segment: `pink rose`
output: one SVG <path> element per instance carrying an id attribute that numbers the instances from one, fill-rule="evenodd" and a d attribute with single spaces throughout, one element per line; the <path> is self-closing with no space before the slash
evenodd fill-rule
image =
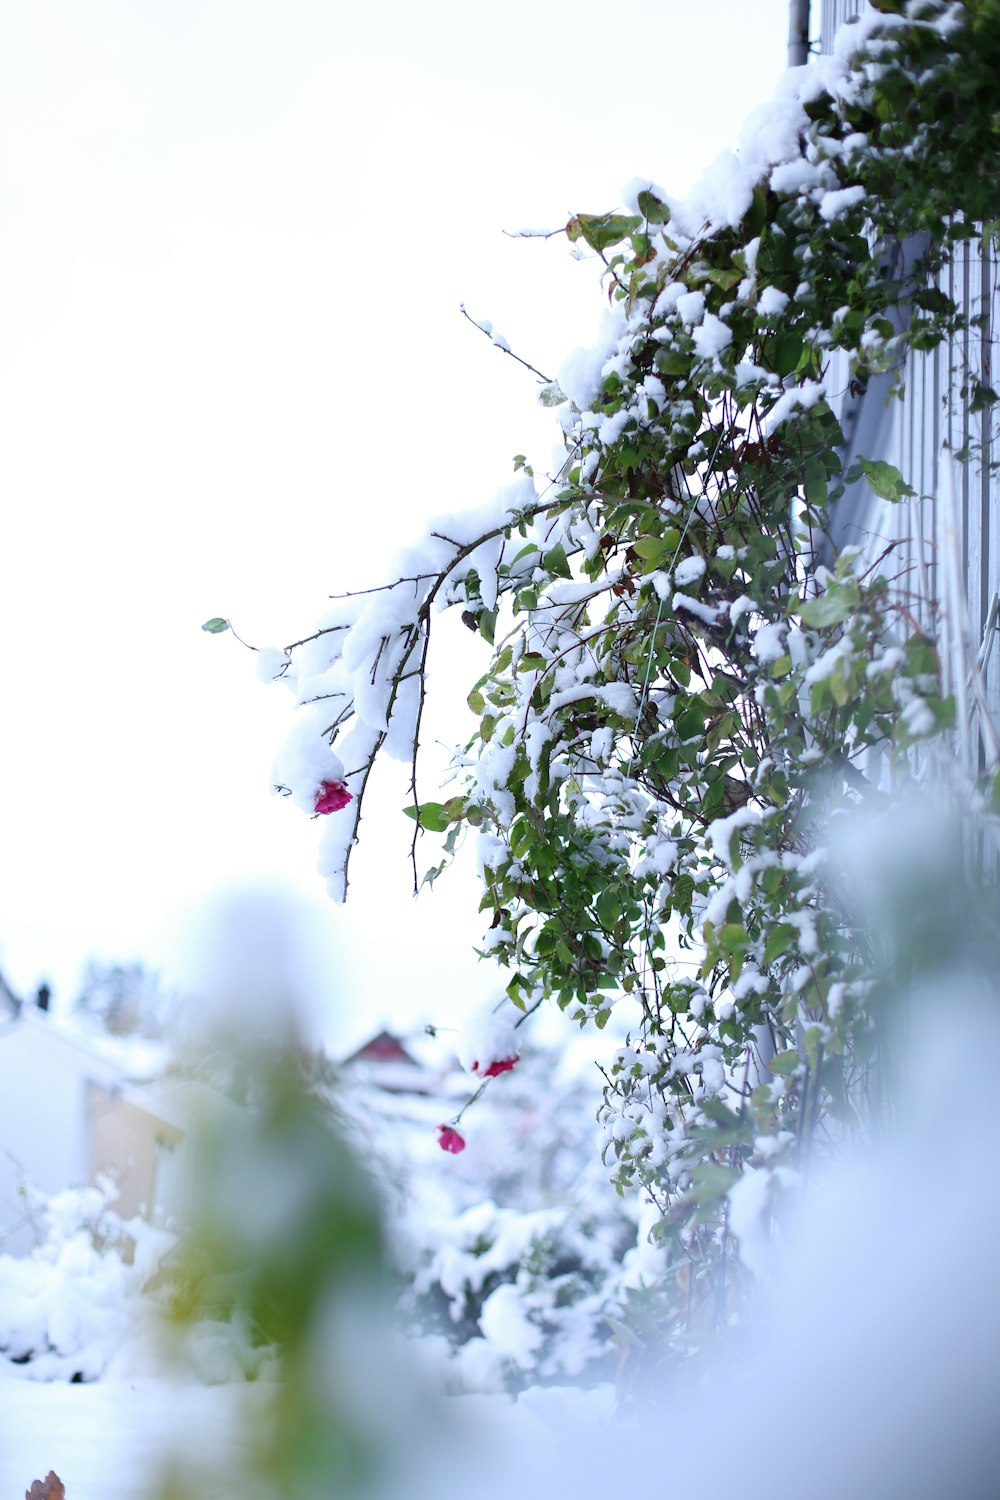
<path id="1" fill-rule="evenodd" d="M 519 1054 L 510 1057 L 493 1061 L 489 1066 L 481 1071 L 478 1060 L 472 1061 L 471 1072 L 482 1078 L 490 1078 L 495 1077 L 506 1071 L 512 1070 L 515 1065 L 519 1060 Z"/>
<path id="2" fill-rule="evenodd" d="M 443 1150 L 456 1155 L 466 1148 L 466 1141 L 460 1133 L 449 1125 L 442 1124 L 436 1127 L 438 1143 Z"/>
<path id="3" fill-rule="evenodd" d="M 314 809 L 317 814 L 327 814 L 341 810 L 352 800 L 352 795 L 343 782 L 338 781 L 323 781 L 317 794 L 314 805 Z"/>

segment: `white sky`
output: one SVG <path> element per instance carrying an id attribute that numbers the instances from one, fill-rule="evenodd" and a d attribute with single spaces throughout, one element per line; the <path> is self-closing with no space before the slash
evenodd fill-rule
<path id="1" fill-rule="evenodd" d="M 586 0 L 509 0 L 501 7 L 442 0 L 363 7 L 326 0 L 5 0 L 0 27 L 0 562 L 0 664 L 4 689 L 0 758 L 0 969 L 24 992 L 48 975 L 67 1001 L 86 957 L 146 960 L 183 975 L 193 914 L 234 884 L 265 881 L 299 894 L 308 990 L 334 1044 L 349 1045 L 380 1025 L 449 1019 L 496 977 L 468 954 L 479 930 L 469 872 L 414 904 L 409 894 L 404 787 L 388 776 L 357 861 L 347 910 L 334 909 L 313 871 L 316 828 L 268 790 L 271 758 L 290 721 L 291 697 L 254 681 L 252 655 L 198 627 L 221 613 L 253 644 L 281 644 L 308 632 L 331 591 L 381 582 L 388 556 L 432 514 L 480 502 L 509 480 L 516 451 L 546 468 L 557 432 L 534 400 L 534 380 L 460 318 L 460 300 L 548 373 L 594 334 L 603 301 L 593 264 L 570 260 L 566 242 L 506 239 L 502 229 L 560 226 L 573 213 L 618 207 L 622 184 L 641 173 L 683 193 L 769 95 L 784 64 L 787 0 L 640 0 L 620 9 Z M 455 645 L 461 664 L 436 675 L 458 705 L 479 671 L 471 637 Z M 450 742 L 469 730 L 444 715 L 437 729 Z"/>

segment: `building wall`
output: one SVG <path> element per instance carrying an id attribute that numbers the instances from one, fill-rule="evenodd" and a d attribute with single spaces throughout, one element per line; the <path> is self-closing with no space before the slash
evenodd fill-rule
<path id="1" fill-rule="evenodd" d="M 0 1044 L 0 1251 L 21 1253 L 35 1241 L 28 1228 L 11 1235 L 10 1230 L 24 1219 L 26 1203 L 18 1188 L 25 1179 L 46 1194 L 88 1181 L 87 1138 L 87 1086 L 92 1080 L 110 1084 L 114 1071 L 53 1028 L 48 1016 L 24 1006 L 19 1018 L 3 1028 Z"/>
<path id="2" fill-rule="evenodd" d="M 35 1223 L 22 1188 L 31 1187 L 47 1195 L 94 1183 L 99 1174 L 110 1173 L 120 1191 L 113 1207 L 125 1218 L 140 1212 L 163 1220 L 177 1216 L 178 1170 L 174 1158 L 183 1158 L 184 1122 L 157 1111 L 154 1093 L 128 1083 L 121 1062 L 33 1007 L 24 1006 L 17 1017 L 0 1024 L 0 1254 L 24 1254 L 38 1242 L 44 1226 Z"/>
<path id="3" fill-rule="evenodd" d="M 992 468 L 1000 458 L 1000 430 L 996 406 L 971 410 L 973 381 L 995 388 L 1000 375 L 994 349 L 1000 312 L 1000 258 L 995 242 L 975 239 L 959 247 L 954 263 L 940 277 L 939 286 L 976 325 L 930 354 L 909 354 L 901 371 L 904 399 L 889 400 L 890 376 L 871 381 L 861 400 L 849 396 L 846 362 L 831 365 L 833 397 L 845 431 L 847 463 L 858 453 L 894 463 L 917 493 L 914 501 L 894 507 L 878 500 L 862 485 L 855 485 L 837 505 L 833 518 L 833 543 L 860 545 L 873 560 L 892 546 L 881 566 L 917 625 L 928 623 L 932 609 L 941 604 L 949 618 L 946 630 L 963 639 L 967 670 L 979 655 L 986 659 L 982 676 L 989 718 L 1000 724 L 1000 646 L 994 632 L 1000 605 L 1000 484 Z M 819 31 L 822 50 L 830 51 L 837 26 L 864 7 L 864 0 L 822 0 Z M 969 737 L 970 756 L 981 764 L 987 751 L 977 728 L 983 717 L 970 694 L 966 717 L 975 732 Z M 901 273 L 900 260 L 920 254 L 920 244 L 886 247 L 893 277 Z M 958 651 L 949 665 L 952 690 L 961 689 Z M 953 557 L 957 589 L 949 586 L 949 562 Z M 968 454 L 968 461 L 956 462 L 951 454 Z"/>
<path id="4" fill-rule="evenodd" d="M 832 52 L 834 36 L 839 26 L 859 13 L 865 6 L 865 0 L 823 0 L 820 9 L 820 51 L 827 53 Z"/>
<path id="5" fill-rule="evenodd" d="M 165 1151 L 174 1151 L 182 1137 L 182 1132 L 158 1119 L 121 1094 L 95 1085 L 88 1087 L 89 1139 L 89 1179 L 94 1182 L 101 1173 L 111 1172 L 119 1193 L 112 1206 L 124 1219 L 139 1214 L 150 1216 L 159 1204 L 158 1167 Z"/>

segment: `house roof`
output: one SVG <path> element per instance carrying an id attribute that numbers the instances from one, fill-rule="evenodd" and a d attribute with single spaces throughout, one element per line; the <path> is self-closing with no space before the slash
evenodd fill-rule
<path id="1" fill-rule="evenodd" d="M 351 1055 L 344 1059 L 344 1066 L 357 1062 L 396 1063 L 404 1063 L 414 1067 L 420 1066 L 399 1039 L 386 1030 L 382 1030 Z"/>

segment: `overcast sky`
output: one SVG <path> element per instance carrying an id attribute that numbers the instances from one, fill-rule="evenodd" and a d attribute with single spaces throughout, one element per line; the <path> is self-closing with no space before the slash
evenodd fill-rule
<path id="1" fill-rule="evenodd" d="M 409 894 L 404 786 L 386 776 L 345 912 L 332 908 L 314 871 L 316 827 L 268 790 L 271 758 L 290 722 L 292 698 L 254 680 L 252 655 L 198 627 L 221 613 L 253 644 L 283 644 L 307 632 L 332 591 L 380 582 L 389 555 L 432 514 L 483 501 L 508 480 L 516 451 L 546 468 L 558 433 L 535 401 L 533 379 L 460 318 L 461 300 L 547 373 L 594 334 L 603 302 L 594 263 L 573 261 L 565 240 L 513 240 L 501 231 L 561 226 L 572 213 L 617 207 L 623 184 L 641 173 L 683 193 L 773 90 L 786 54 L 787 0 L 642 0 L 620 9 L 590 0 L 339 4 L 332 0 L 5 0 L 0 26 L 0 412 L 2 728 L 0 735 L 0 967 L 22 992 L 49 976 L 68 1000 L 85 958 L 143 959 L 182 975 L 194 915 L 239 883 L 267 882 L 299 897 L 306 980 L 335 1046 L 378 1026 L 448 1018 L 494 977 L 467 954 L 478 931 L 472 883 L 465 876 L 415 904 Z M 470 637 L 459 665 L 437 670 L 439 735 L 452 743 L 468 726 L 445 711 L 480 672 Z"/>

